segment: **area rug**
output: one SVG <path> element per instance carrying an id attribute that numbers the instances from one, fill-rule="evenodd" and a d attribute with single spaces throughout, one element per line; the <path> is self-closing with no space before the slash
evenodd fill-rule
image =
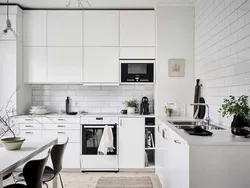
<path id="1" fill-rule="evenodd" d="M 153 188 L 153 186 L 150 177 L 102 177 L 98 180 L 96 188 Z"/>

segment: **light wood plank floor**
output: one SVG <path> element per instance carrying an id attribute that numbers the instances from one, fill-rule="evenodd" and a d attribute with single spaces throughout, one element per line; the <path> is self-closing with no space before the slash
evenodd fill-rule
<path id="1" fill-rule="evenodd" d="M 99 178 L 104 176 L 109 177 L 119 176 L 126 177 L 135 177 L 146 176 L 150 177 L 153 184 L 154 188 L 161 188 L 161 186 L 158 177 L 153 173 L 142 173 L 144 172 L 134 173 L 123 172 L 115 173 L 103 173 L 99 172 L 91 173 L 71 172 L 63 172 L 62 175 L 63 181 L 65 186 L 63 187 L 68 188 L 95 188 L 98 180 Z M 13 180 L 10 178 L 4 182 L 4 185 L 7 185 L 13 183 Z M 58 180 L 58 188 L 61 188 L 60 182 Z M 50 184 L 49 187 L 52 187 Z"/>

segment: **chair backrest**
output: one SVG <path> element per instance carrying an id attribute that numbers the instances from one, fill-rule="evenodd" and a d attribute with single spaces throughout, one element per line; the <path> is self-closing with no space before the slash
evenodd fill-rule
<path id="1" fill-rule="evenodd" d="M 63 159 L 64 152 L 69 140 L 69 138 L 67 138 L 67 141 L 63 144 L 57 144 L 52 147 L 51 155 L 51 159 L 53 164 L 54 173 L 55 177 L 62 169 Z"/>
<path id="2" fill-rule="evenodd" d="M 23 172 L 24 177 L 26 184 L 28 188 L 42 188 L 42 179 L 44 171 L 48 158 L 50 154 L 50 149 L 46 157 L 42 159 L 29 161 L 24 167 Z"/>

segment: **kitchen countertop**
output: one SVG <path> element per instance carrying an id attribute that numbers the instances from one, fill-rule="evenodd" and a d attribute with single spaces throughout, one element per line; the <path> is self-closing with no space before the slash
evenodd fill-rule
<path id="1" fill-rule="evenodd" d="M 133 117 L 137 118 L 142 117 L 155 117 L 155 115 L 153 114 L 146 115 L 134 114 L 128 114 L 112 113 L 91 113 L 84 115 L 80 114 L 74 115 L 68 115 L 64 113 L 60 114 L 61 113 L 50 113 L 52 114 L 40 115 L 20 115 L 17 117 L 22 117 L 26 118 L 29 117 L 51 117 L 49 118 L 58 117 L 72 118 L 89 117 L 122 117 L 124 118 L 129 117 Z"/>
<path id="2" fill-rule="evenodd" d="M 185 140 L 186 140 L 189 145 L 218 145 L 233 146 L 231 145 L 240 146 L 244 146 L 249 145 L 250 147 L 250 137 L 248 138 L 243 137 L 239 137 L 232 135 L 230 127 L 227 127 L 213 123 L 214 124 L 218 126 L 227 129 L 225 130 L 208 130 L 214 133 L 213 134 L 212 136 L 194 136 L 190 135 L 183 130 L 177 128 L 172 124 L 167 121 L 201 121 L 196 119 L 192 117 L 170 117 L 172 118 L 166 117 L 158 117 L 161 121 Z"/>

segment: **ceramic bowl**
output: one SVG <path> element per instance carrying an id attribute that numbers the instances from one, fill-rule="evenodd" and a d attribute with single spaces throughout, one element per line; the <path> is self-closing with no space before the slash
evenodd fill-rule
<path id="1" fill-rule="evenodd" d="M 2 138 L 1 141 L 2 145 L 4 146 L 6 150 L 18 150 L 20 149 L 22 145 L 25 140 L 24 138 L 18 137 L 12 137 L 8 138 Z"/>

